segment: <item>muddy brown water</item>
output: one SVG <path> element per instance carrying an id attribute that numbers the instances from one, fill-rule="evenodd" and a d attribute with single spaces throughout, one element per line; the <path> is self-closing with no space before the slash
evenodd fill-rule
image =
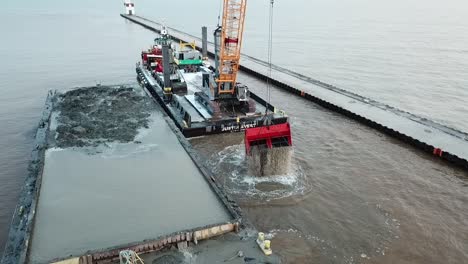
<path id="1" fill-rule="evenodd" d="M 468 174 L 387 136 L 295 96 L 272 89 L 272 104 L 290 113 L 293 132 L 294 153 L 289 174 L 275 177 L 259 178 L 249 176 L 247 163 L 244 159 L 243 136 L 238 134 L 229 134 L 191 139 L 192 144 L 208 159 L 208 163 L 227 190 L 242 206 L 246 215 L 258 228 L 273 237 L 272 244 L 274 251 L 289 263 L 466 263 L 468 256 L 468 187 Z M 261 94 L 265 89 L 265 84 L 245 75 L 240 75 L 242 82 Z"/>

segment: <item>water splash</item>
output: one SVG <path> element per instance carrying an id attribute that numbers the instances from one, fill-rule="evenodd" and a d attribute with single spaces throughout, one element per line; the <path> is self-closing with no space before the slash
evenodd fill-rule
<path id="1" fill-rule="evenodd" d="M 228 193 L 234 196 L 238 201 L 252 203 L 278 200 L 291 197 L 298 197 L 302 196 L 310 191 L 310 185 L 307 176 L 297 160 L 292 159 L 288 164 L 288 170 L 281 174 L 277 175 L 258 177 L 249 171 L 249 165 L 245 158 L 245 150 L 243 145 L 233 145 L 225 148 L 221 151 L 212 155 L 208 160 L 207 164 L 213 171 Z"/>

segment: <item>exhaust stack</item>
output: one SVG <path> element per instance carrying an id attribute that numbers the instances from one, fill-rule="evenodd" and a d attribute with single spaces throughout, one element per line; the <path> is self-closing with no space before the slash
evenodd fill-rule
<path id="1" fill-rule="evenodd" d="M 162 44 L 163 68 L 163 75 L 164 85 L 163 89 L 166 99 L 171 100 L 172 96 L 172 83 L 170 77 L 171 73 L 170 54 L 171 56 L 170 48 L 168 43 L 164 43 Z"/>
<path id="2" fill-rule="evenodd" d="M 207 60 L 208 57 L 207 52 L 207 28 L 208 27 L 204 26 L 202 28 L 202 56 L 204 60 Z"/>

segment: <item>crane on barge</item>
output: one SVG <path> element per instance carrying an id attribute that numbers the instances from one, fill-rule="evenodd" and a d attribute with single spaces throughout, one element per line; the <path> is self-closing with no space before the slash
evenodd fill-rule
<path id="1" fill-rule="evenodd" d="M 247 0 L 224 0 L 222 19 L 222 26 L 215 31 L 215 54 L 216 68 L 215 80 L 217 84 L 217 91 L 215 95 L 215 100 L 227 100 L 240 102 L 248 100 L 248 91 L 246 86 L 239 85 L 236 81 L 240 63 L 242 41 L 246 11 Z M 266 126 L 254 128 L 247 128 L 245 131 L 245 147 L 247 156 L 252 156 L 251 147 L 258 147 L 264 149 L 270 149 L 278 147 L 292 146 L 291 131 L 289 123 L 273 124 L 269 115 L 267 106 L 265 113 L 264 121 Z M 272 26 L 272 12 L 274 0 L 270 0 L 270 19 L 269 46 L 268 50 L 271 78 L 271 58 Z M 268 105 L 270 102 L 270 85 L 268 79 Z"/>
<path id="2" fill-rule="evenodd" d="M 217 90 L 216 98 L 224 100 L 234 99 L 235 98 L 240 101 L 245 101 L 247 97 L 244 96 L 246 91 L 244 87 L 241 88 L 236 82 L 239 68 L 240 56 L 246 10 L 246 4 L 247 0 L 224 0 L 223 17 L 221 31 L 221 35 L 218 39 L 215 35 L 215 41 L 220 39 L 219 56 L 219 61 L 217 64 L 216 81 L 218 89 Z"/>

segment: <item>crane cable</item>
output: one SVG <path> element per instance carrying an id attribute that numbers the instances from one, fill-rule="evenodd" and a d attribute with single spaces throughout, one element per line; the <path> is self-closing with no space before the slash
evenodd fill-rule
<path id="1" fill-rule="evenodd" d="M 218 28 L 220 25 L 220 21 L 221 13 L 223 5 L 223 0 L 220 0 L 218 15 L 218 26 L 217 24 Z"/>
<path id="2" fill-rule="evenodd" d="M 266 107 L 265 116 L 268 114 L 268 110 L 270 105 L 271 97 L 271 87 L 272 67 L 272 41 L 273 35 L 272 37 L 273 31 L 273 14 L 274 0 L 270 0 L 269 19 L 269 24 L 268 51 L 268 62 L 269 68 L 268 68 L 267 89 L 267 103 Z"/>

